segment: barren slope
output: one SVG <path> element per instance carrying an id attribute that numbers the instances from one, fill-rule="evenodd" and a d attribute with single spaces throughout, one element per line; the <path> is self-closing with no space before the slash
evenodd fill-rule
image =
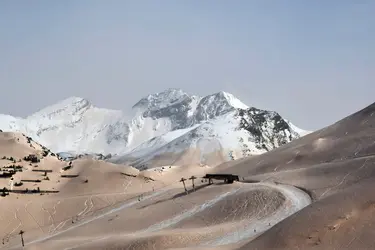
<path id="1" fill-rule="evenodd" d="M 71 227 L 27 243 L 27 249 L 93 249 L 114 248 L 118 247 L 122 249 L 167 249 L 180 247 L 220 247 L 228 244 L 232 247 L 236 247 L 266 230 L 282 219 L 309 204 L 310 200 L 308 195 L 297 189 L 289 186 L 279 186 L 272 184 L 238 184 L 229 185 L 200 186 L 197 191 L 188 195 L 181 194 L 181 188 L 171 187 L 150 195 L 145 195 L 141 201 L 130 201 L 117 209 L 110 210 L 100 216 L 94 216 Z"/>
<path id="2" fill-rule="evenodd" d="M 311 205 L 283 221 L 255 240 L 246 245 L 241 249 L 374 249 L 375 217 L 375 195 L 373 188 L 375 173 L 375 103 L 364 109 L 328 127 L 299 139 L 263 155 L 228 163 L 218 167 L 223 172 L 237 173 L 248 180 L 270 180 L 299 186 L 309 191 L 316 201 Z"/>
<path id="3" fill-rule="evenodd" d="M 26 231 L 25 240 L 50 234 L 63 229 L 94 214 L 102 213 L 117 206 L 125 200 L 164 185 L 160 182 L 150 180 L 139 174 L 139 171 L 133 168 L 89 159 L 81 159 L 70 163 L 62 161 L 46 148 L 34 142 L 31 138 L 18 133 L 0 132 L 0 154 L 1 158 L 0 183 L 1 192 L 4 196 L 0 198 L 0 232 L 3 243 L 0 247 L 8 247 L 19 240 L 19 230 Z M 30 155 L 35 157 L 35 162 L 23 158 Z"/>

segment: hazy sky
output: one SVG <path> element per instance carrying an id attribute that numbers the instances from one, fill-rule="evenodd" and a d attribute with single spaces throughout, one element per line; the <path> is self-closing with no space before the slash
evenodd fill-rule
<path id="1" fill-rule="evenodd" d="M 225 0 L 185 1 L 151 0 L 117 1 L 111 0 L 41 1 L 1 0 L 0 5 L 0 83 L 2 94 L 0 100 L 0 112 L 17 116 L 25 116 L 43 107 L 70 96 L 86 97 L 99 107 L 121 109 L 126 109 L 148 93 L 159 92 L 171 87 L 180 88 L 193 94 L 204 95 L 223 90 L 232 93 L 248 105 L 260 108 L 275 110 L 301 128 L 316 129 L 329 124 L 375 101 L 375 1 L 369 0 L 318 0 L 314 1 L 292 0 Z"/>

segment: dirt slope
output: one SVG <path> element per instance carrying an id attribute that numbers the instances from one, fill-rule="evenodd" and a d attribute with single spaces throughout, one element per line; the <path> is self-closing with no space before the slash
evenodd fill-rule
<path id="1" fill-rule="evenodd" d="M 140 172 L 133 168 L 90 159 L 79 159 L 72 162 L 64 162 L 42 146 L 35 144 L 32 140 L 21 134 L 7 133 L 0 133 L 0 147 L 2 153 L 6 155 L 2 173 L 9 173 L 8 165 L 17 164 L 17 171 L 10 176 L 6 175 L 0 178 L 1 184 L 8 189 L 0 200 L 0 229 L 2 236 L 1 249 L 22 249 L 19 233 L 22 229 L 26 249 L 101 249 L 110 247 L 115 248 L 135 249 L 212 248 L 236 248 L 259 235 L 280 221 L 311 203 L 309 195 L 294 187 L 272 183 L 260 183 L 256 184 L 240 183 L 226 185 L 221 182 L 210 185 L 199 177 L 216 168 L 212 166 L 189 164 L 189 154 L 182 157 L 179 166 L 161 166 Z M 193 175 L 198 176 L 193 190 L 190 180 L 186 180 L 187 194 L 179 180 L 183 177 L 187 179 Z M 23 158 L 30 155 L 37 159 L 34 163 Z"/>
<path id="2" fill-rule="evenodd" d="M 328 127 L 296 140 L 269 153 L 220 166 L 220 172 L 236 173 L 247 180 L 270 180 L 298 186 L 308 190 L 315 199 L 314 203 L 283 221 L 240 249 L 374 249 L 375 217 L 374 209 L 375 197 L 373 190 L 375 178 L 375 103 L 364 109 Z"/>

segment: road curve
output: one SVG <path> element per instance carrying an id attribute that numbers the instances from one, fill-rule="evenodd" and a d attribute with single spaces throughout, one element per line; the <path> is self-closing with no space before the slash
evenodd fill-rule
<path id="1" fill-rule="evenodd" d="M 263 233 L 269 229 L 276 224 L 295 213 L 312 203 L 311 197 L 305 192 L 300 189 L 290 185 L 272 183 L 270 182 L 261 182 L 259 183 L 253 183 L 248 185 L 264 187 L 265 186 L 276 190 L 283 194 L 285 198 L 285 200 L 282 206 L 280 206 L 278 210 L 270 216 L 259 220 L 251 220 L 246 222 L 243 227 L 224 236 L 217 239 L 206 242 L 201 246 L 219 246 L 236 243 L 256 237 Z"/>

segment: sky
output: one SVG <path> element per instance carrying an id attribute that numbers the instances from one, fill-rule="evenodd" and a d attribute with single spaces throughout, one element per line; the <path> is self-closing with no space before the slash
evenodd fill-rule
<path id="1" fill-rule="evenodd" d="M 0 4 L 0 83 L 2 94 L 0 100 L 0 113 L 24 117 L 42 108 L 72 96 L 87 98 L 97 107 L 126 110 L 144 96 L 171 88 L 180 88 L 189 93 L 203 96 L 221 91 L 232 93 L 249 106 L 276 111 L 299 127 L 309 130 L 319 129 L 375 102 L 375 1 L 323 0 L 310 1 L 292 0 L 204 0 L 177 1 L 167 0 L 105 0 L 56 1 L 42 0 L 2 0 Z"/>

